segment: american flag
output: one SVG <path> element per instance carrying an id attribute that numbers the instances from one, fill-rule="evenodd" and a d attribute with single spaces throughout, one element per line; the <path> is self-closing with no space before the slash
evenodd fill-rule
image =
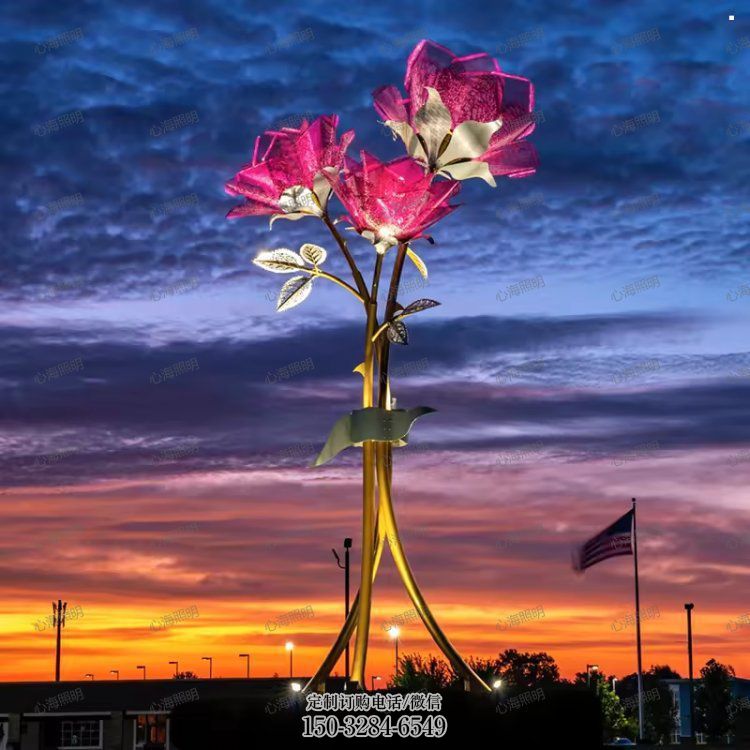
<path id="1" fill-rule="evenodd" d="M 575 550 L 573 556 L 573 566 L 575 570 L 582 571 L 606 559 L 617 556 L 633 554 L 633 533 L 634 511 L 630 510 L 616 521 Z"/>

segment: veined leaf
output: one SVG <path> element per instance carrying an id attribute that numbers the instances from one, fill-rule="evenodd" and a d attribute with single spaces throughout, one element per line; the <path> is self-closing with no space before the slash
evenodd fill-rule
<path id="1" fill-rule="evenodd" d="M 408 345 L 408 332 L 404 323 L 399 320 L 391 322 L 387 329 L 387 337 L 390 342 L 395 344 L 404 345 Z"/>
<path id="2" fill-rule="evenodd" d="M 327 254 L 325 249 L 317 245 L 309 243 L 305 243 L 300 249 L 300 254 L 303 259 L 314 266 L 317 266 L 321 264 L 326 260 Z"/>
<path id="3" fill-rule="evenodd" d="M 277 311 L 282 312 L 298 305 L 308 297 L 311 291 L 313 278 L 309 276 L 295 276 L 284 284 L 280 292 L 277 302 Z"/>
<path id="4" fill-rule="evenodd" d="M 279 200 L 279 206 L 285 214 L 299 212 L 317 215 L 320 211 L 310 189 L 301 185 L 297 185 L 286 189 L 282 194 Z"/>
<path id="5" fill-rule="evenodd" d="M 342 451 L 351 446 L 358 446 L 369 440 L 387 442 L 396 447 L 403 446 L 414 422 L 420 417 L 434 411 L 431 407 L 417 407 L 410 409 L 401 409 L 385 410 L 374 406 L 354 411 L 339 418 L 332 429 L 324 446 L 312 466 L 319 466 L 325 464 Z"/>
<path id="6" fill-rule="evenodd" d="M 438 306 L 442 304 L 434 300 L 423 298 L 424 299 L 419 299 L 407 305 L 399 315 L 402 317 L 413 314 L 423 310 Z"/>
<path id="7" fill-rule="evenodd" d="M 407 255 L 419 272 L 424 279 L 428 279 L 428 272 L 426 264 L 422 260 L 417 253 L 413 251 L 409 246 L 407 249 Z"/>
<path id="8" fill-rule="evenodd" d="M 285 248 L 278 248 L 278 249 L 267 251 L 262 251 L 254 258 L 252 263 L 266 270 L 275 273 L 295 273 L 305 266 L 304 261 L 300 255 L 293 251 Z"/>

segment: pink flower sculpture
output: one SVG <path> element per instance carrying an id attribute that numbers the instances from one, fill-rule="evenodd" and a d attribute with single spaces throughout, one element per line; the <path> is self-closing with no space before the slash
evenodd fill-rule
<path id="1" fill-rule="evenodd" d="M 359 234 L 370 240 L 379 252 L 384 252 L 388 247 L 424 236 L 423 231 L 454 210 L 456 206 L 448 204 L 449 199 L 459 192 L 460 183 L 452 180 L 436 182 L 412 157 L 403 157 L 384 163 L 369 153 L 361 151 L 361 163 L 347 158 L 347 168 L 341 173 L 326 172 L 336 195 L 349 213 L 345 218 Z"/>
<path id="2" fill-rule="evenodd" d="M 494 187 L 493 176 L 523 177 L 534 173 L 539 162 L 535 148 L 523 139 L 534 130 L 534 87 L 528 79 L 503 73 L 495 59 L 484 53 L 458 57 L 445 47 L 424 39 L 415 48 L 408 59 L 405 81 L 407 97 L 403 98 L 396 86 L 382 86 L 373 93 L 375 107 L 395 135 L 403 140 L 410 154 L 431 172 L 444 174 L 454 179 L 481 178 Z"/>
<path id="3" fill-rule="evenodd" d="M 252 163 L 241 170 L 225 187 L 227 194 L 245 197 L 245 202 L 228 212 L 228 218 L 263 215 L 271 215 L 275 218 L 299 219 L 307 215 L 321 216 L 331 190 L 323 173 L 324 169 L 331 168 L 336 171 L 342 167 L 346 150 L 354 137 L 354 130 L 346 131 L 337 143 L 336 134 L 339 119 L 337 115 L 320 116 L 309 125 L 304 119 L 300 128 L 283 128 L 279 131 L 268 131 L 256 139 Z"/>
<path id="4" fill-rule="evenodd" d="M 395 408 L 390 347 L 409 345 L 409 333 L 404 320 L 441 304 L 427 297 L 409 301 L 407 286 L 400 284 L 407 258 L 427 280 L 427 266 L 409 245 L 456 208 L 449 200 L 461 190 L 459 180 L 477 176 L 494 185 L 493 174 L 519 177 L 533 173 L 538 162 L 533 146 L 521 140 L 532 131 L 533 88 L 528 80 L 503 74 L 489 56 L 482 54 L 458 58 L 442 46 L 422 41 L 409 57 L 406 81 L 408 96 L 405 100 L 394 86 L 375 92 L 376 107 L 406 146 L 409 154 L 385 163 L 363 150 L 359 162 L 344 155 L 354 135 L 351 131 L 336 140 L 337 116 L 326 116 L 300 128 L 268 132 L 256 144 L 252 163 L 226 185 L 227 192 L 247 199 L 228 216 L 268 215 L 296 219 L 311 215 L 321 219 L 346 263 L 344 276 L 334 267 L 326 265 L 328 249 L 306 241 L 298 247 L 261 248 L 252 263 L 267 272 L 290 276 L 280 289 L 275 309 L 283 313 L 303 303 L 320 283 L 333 283 L 353 297 L 364 314 L 363 354 L 352 359 L 361 380 L 361 408 L 345 413 L 336 421 L 314 465 L 321 466 L 349 447 L 362 448 L 362 513 L 359 593 L 328 655 L 303 689 L 305 693 L 325 689 L 326 681 L 356 631 L 351 689 L 366 688 L 366 663 L 377 562 L 386 539 L 402 581 L 426 627 L 466 687 L 489 694 L 493 689 L 467 664 L 439 626 L 416 583 L 399 536 L 391 495 L 394 449 L 403 449 L 414 420 L 435 410 L 430 407 Z M 360 265 L 331 215 L 328 200 L 334 193 L 347 212 L 343 219 L 376 249 L 363 258 L 368 267 Z M 313 344 L 319 331 L 309 325 Z"/>

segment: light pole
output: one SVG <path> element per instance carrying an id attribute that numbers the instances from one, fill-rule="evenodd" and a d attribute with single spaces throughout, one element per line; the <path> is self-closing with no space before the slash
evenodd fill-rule
<path id="1" fill-rule="evenodd" d="M 242 653 L 238 655 L 241 658 L 245 658 L 246 660 L 246 678 L 249 679 L 250 675 L 250 654 L 246 653 Z"/>
<path id="2" fill-rule="evenodd" d="M 144 665 L 137 665 L 137 669 L 143 670 L 143 679 L 146 680 L 146 666 Z"/>
<path id="3" fill-rule="evenodd" d="M 337 562 L 339 568 L 344 569 L 345 587 L 345 618 L 348 618 L 350 607 L 350 550 L 352 546 L 352 538 L 344 538 L 344 564 L 342 565 L 338 554 L 334 548 L 332 550 Z M 350 656 L 349 643 L 348 639 L 345 648 L 345 675 L 347 684 L 350 677 Z"/>
<path id="4" fill-rule="evenodd" d="M 688 650 L 689 672 L 690 708 L 690 732 L 691 744 L 695 745 L 695 712 L 693 670 L 692 626 L 692 611 L 694 608 L 694 603 L 685 603 L 684 607 L 687 613 L 687 638 Z"/>
<path id="5" fill-rule="evenodd" d="M 293 676 L 293 655 L 294 645 L 292 641 L 287 641 L 285 645 L 285 649 L 289 652 L 289 664 L 290 678 L 294 677 Z"/>
<path id="6" fill-rule="evenodd" d="M 179 666 L 178 661 L 169 661 L 169 664 L 175 666 L 175 675 L 174 673 L 175 678 L 178 676 L 179 672 Z"/>
<path id="7" fill-rule="evenodd" d="M 587 678 L 587 686 L 590 687 L 591 679 L 591 671 L 597 672 L 599 668 L 597 664 L 586 664 Z"/>
<path id="8" fill-rule="evenodd" d="M 52 602 L 53 614 L 53 625 L 56 625 L 56 651 L 55 674 L 55 681 L 60 682 L 61 643 L 61 628 L 65 626 L 67 602 L 63 602 L 59 598 L 56 604 Z"/>
<path id="9" fill-rule="evenodd" d="M 213 657 L 211 656 L 205 656 L 201 659 L 209 662 L 209 679 L 212 679 L 212 667 Z"/>
<path id="10" fill-rule="evenodd" d="M 116 676 L 116 680 L 120 681 L 119 680 L 119 670 L 110 670 L 110 674 L 115 674 Z"/>
<path id="11" fill-rule="evenodd" d="M 497 678 L 492 681 L 491 685 L 494 690 L 499 690 L 502 686 L 502 679 L 498 678 Z"/>
<path id="12" fill-rule="evenodd" d="M 617 681 L 618 681 L 616 677 L 612 677 L 612 690 L 616 695 L 616 685 Z"/>
<path id="13" fill-rule="evenodd" d="M 375 690 L 374 683 L 381 680 L 381 676 L 371 676 L 371 680 L 372 692 L 376 691 Z"/>
<path id="14" fill-rule="evenodd" d="M 394 640 L 395 646 L 395 669 L 394 676 L 398 678 L 399 670 L 399 640 L 400 630 L 397 626 L 393 625 L 388 629 L 389 637 Z"/>
<path id="15" fill-rule="evenodd" d="M 84 676 L 84 678 L 91 678 L 92 682 L 94 679 L 94 674 L 92 673 L 86 673 Z"/>

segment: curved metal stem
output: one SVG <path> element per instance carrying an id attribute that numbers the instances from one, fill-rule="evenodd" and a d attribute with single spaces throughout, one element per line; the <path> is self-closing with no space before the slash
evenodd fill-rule
<path id="1" fill-rule="evenodd" d="M 490 688 L 463 659 L 437 623 L 422 594 L 407 560 L 399 534 L 391 499 L 391 446 L 387 443 L 377 443 L 377 463 L 378 485 L 380 496 L 381 521 L 384 525 L 393 558 L 403 583 L 417 611 L 436 644 L 448 659 L 456 672 L 464 679 L 465 687 L 485 692 L 491 692 Z"/>
<path id="2" fill-rule="evenodd" d="M 329 230 L 339 246 L 350 268 L 355 283 L 360 295 L 364 300 L 369 301 L 369 296 L 366 284 L 350 252 L 346 241 L 338 230 L 326 211 L 324 211 L 322 217 L 323 221 Z"/>

